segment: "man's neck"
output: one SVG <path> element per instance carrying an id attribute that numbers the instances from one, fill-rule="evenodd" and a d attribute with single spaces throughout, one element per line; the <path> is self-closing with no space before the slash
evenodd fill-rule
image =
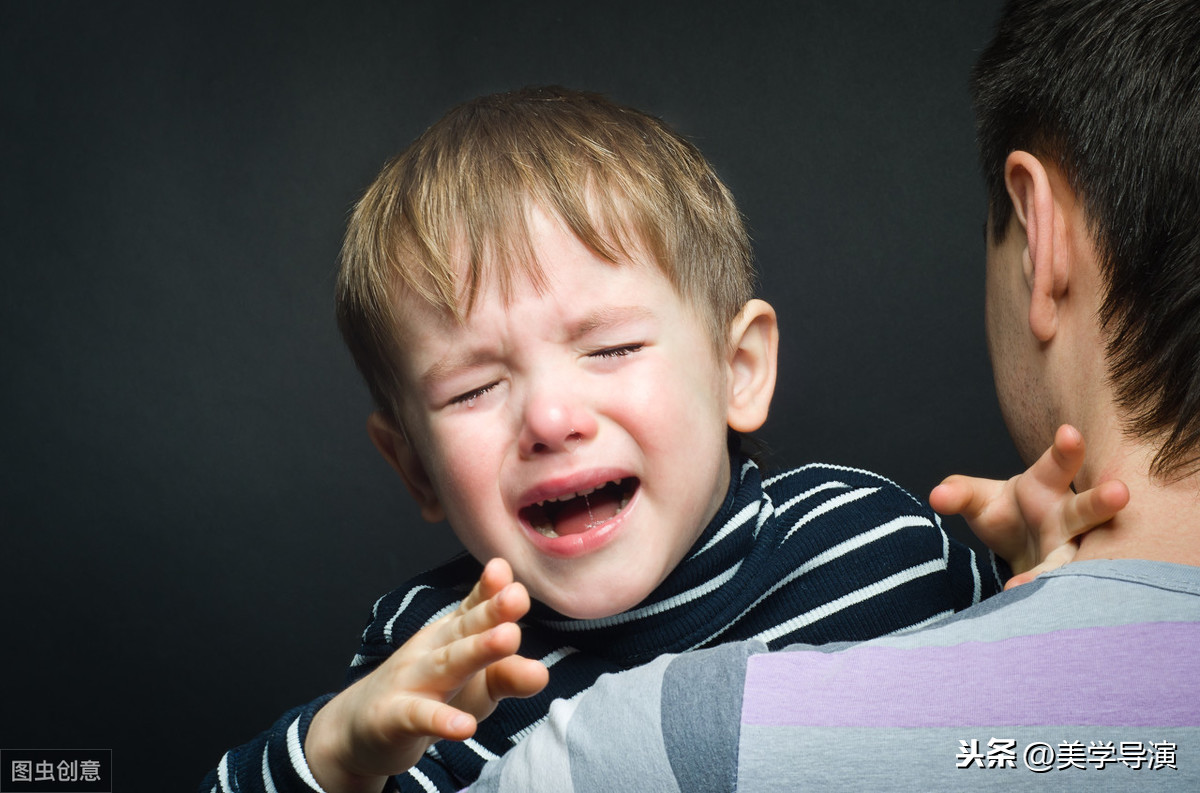
<path id="1" fill-rule="evenodd" d="M 1076 480 L 1080 490 L 1110 479 L 1121 479 L 1130 489 L 1130 502 L 1113 520 L 1083 536 L 1076 559 L 1130 558 L 1163 561 L 1200 566 L 1200 474 L 1168 482 L 1148 474 L 1152 452 L 1140 447 L 1131 449 L 1123 438 L 1119 443 L 1106 449 L 1089 445 L 1089 460 Z"/>

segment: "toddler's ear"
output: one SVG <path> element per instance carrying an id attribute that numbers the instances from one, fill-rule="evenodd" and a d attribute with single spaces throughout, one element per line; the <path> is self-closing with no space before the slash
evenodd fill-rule
<path id="1" fill-rule="evenodd" d="M 778 330 L 776 314 L 773 308 L 763 300 L 753 299 L 748 301 L 730 327 L 728 366 L 728 396 L 727 419 L 729 427 L 738 432 L 752 432 L 760 428 L 766 420 L 776 381 L 778 344 Z"/>
<path id="2" fill-rule="evenodd" d="M 410 493 L 419 505 L 423 519 L 432 522 L 437 522 L 444 519 L 445 515 L 426 470 L 404 432 L 389 418 L 377 410 L 368 417 L 367 427 L 370 438 L 381 454 L 400 475 Z"/>

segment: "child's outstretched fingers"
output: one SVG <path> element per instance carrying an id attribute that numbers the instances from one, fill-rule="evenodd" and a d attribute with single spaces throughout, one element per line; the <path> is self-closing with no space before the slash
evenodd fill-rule
<path id="1" fill-rule="evenodd" d="M 1046 553 L 1044 558 L 1029 570 L 1015 575 L 1004 584 L 1006 590 L 1029 582 L 1041 574 L 1062 566 L 1073 560 L 1078 549 L 1078 536 L 1109 521 L 1127 505 L 1130 497 L 1128 487 L 1120 480 L 1108 480 L 1085 492 L 1071 496 L 1063 506 L 1061 518 L 1061 534 L 1067 541 Z"/>
<path id="2" fill-rule="evenodd" d="M 462 638 L 446 647 L 446 670 L 450 676 L 464 682 L 451 703 L 479 718 L 487 717 L 502 698 L 531 696 L 544 688 L 548 680 L 548 673 L 542 662 L 517 655 L 521 638 L 520 626 L 515 621 L 527 612 L 530 605 L 528 593 L 520 583 L 510 583 L 488 600 L 477 605 L 461 617 Z"/>
<path id="3" fill-rule="evenodd" d="M 997 490 L 1004 487 L 1004 482 L 993 479 L 977 479 L 977 477 L 955 474 L 947 477 L 929 493 L 929 505 L 942 515 L 961 515 L 968 519 L 978 518 Z"/>
<path id="4" fill-rule="evenodd" d="M 529 598 L 523 586 L 516 582 L 507 586 L 490 599 L 459 615 L 444 627 L 443 643 L 432 650 L 430 667 L 427 671 L 430 686 L 446 692 L 457 690 L 473 676 L 485 670 L 488 666 L 515 654 L 519 648 L 521 635 L 520 628 L 514 621 L 528 610 Z"/>
<path id="5" fill-rule="evenodd" d="M 1005 481 L 983 479 L 956 475 L 946 479 L 930 493 L 930 505 L 941 514 L 962 514 L 975 534 L 994 552 L 1005 559 L 1017 575 L 1009 583 L 1010 587 L 1031 580 L 1039 573 L 1060 566 L 1073 558 L 1077 548 L 1074 538 L 1112 519 L 1128 503 L 1128 490 L 1123 483 L 1112 479 L 1078 495 L 1070 489 L 1084 462 L 1085 448 L 1083 437 L 1073 426 L 1063 425 L 1056 432 L 1053 444 L 1025 472 Z"/>
<path id="6" fill-rule="evenodd" d="M 1063 516 L 1063 531 L 1066 536 L 1075 537 L 1112 519 L 1128 504 L 1130 496 L 1128 488 L 1121 480 L 1107 480 L 1082 493 L 1077 494 L 1064 505 Z"/>
<path id="7" fill-rule="evenodd" d="M 375 670 L 345 690 L 318 711 L 310 726 L 304 749 L 314 774 L 325 789 L 378 790 L 386 776 L 402 772 L 416 763 L 425 748 L 438 739 L 464 740 L 474 734 L 478 720 L 488 716 L 502 697 L 531 695 L 545 685 L 546 670 L 539 662 L 517 656 L 522 632 L 516 621 L 531 607 L 525 586 L 514 582 L 510 566 L 502 560 L 494 560 L 484 567 L 478 582 L 457 609 L 414 634 Z"/>
<path id="8" fill-rule="evenodd" d="M 410 736 L 431 736 L 439 739 L 462 740 L 473 736 L 477 723 L 473 716 L 443 702 L 422 697 L 408 697 L 403 700 L 398 708 L 401 712 L 395 714 L 394 730 L 398 740 L 406 740 Z"/>
<path id="9" fill-rule="evenodd" d="M 1057 429 L 1052 445 L 1030 468 L 1026 473 L 1044 487 L 1056 491 L 1062 492 L 1070 489 L 1071 483 L 1082 466 L 1085 456 L 1085 444 L 1081 433 L 1071 425 L 1065 423 Z"/>
<path id="10" fill-rule="evenodd" d="M 503 558 L 494 558 L 485 564 L 478 581 L 456 611 L 461 614 L 469 611 L 484 602 L 491 599 L 509 584 L 513 583 L 514 579 L 510 565 Z"/>
<path id="11" fill-rule="evenodd" d="M 978 519 L 995 497 L 1004 487 L 1006 483 L 1002 481 L 979 478 L 956 474 L 946 478 L 932 490 L 929 496 L 929 502 L 933 509 L 943 515 L 962 514 L 969 522 Z"/>
<path id="12" fill-rule="evenodd" d="M 1012 479 L 1005 481 L 958 475 L 951 475 L 932 490 L 929 496 L 929 503 L 934 510 L 943 515 L 961 514 L 975 535 L 994 552 L 1012 565 L 1014 560 L 1028 555 L 1028 533 L 1024 529 L 1024 517 L 1019 510 L 1014 491 L 1016 482 Z"/>
<path id="13" fill-rule="evenodd" d="M 1071 425 L 1062 425 L 1056 432 L 1053 444 L 1026 473 L 1015 478 L 1017 504 L 1030 531 L 1029 580 L 1037 574 L 1060 566 L 1074 557 L 1076 546 L 1074 540 L 1082 534 L 1109 521 L 1129 502 L 1128 488 L 1118 480 L 1109 480 L 1081 493 L 1075 493 L 1069 488 L 1084 463 L 1085 445 L 1082 435 Z"/>
<path id="14" fill-rule="evenodd" d="M 538 693 L 547 685 L 549 673 L 545 665 L 539 661 L 513 655 L 489 666 L 486 673 L 489 696 L 495 700 L 510 698 L 525 698 Z"/>

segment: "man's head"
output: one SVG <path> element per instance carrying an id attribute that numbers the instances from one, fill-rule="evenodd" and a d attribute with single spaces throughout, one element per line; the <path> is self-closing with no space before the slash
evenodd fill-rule
<path id="1" fill-rule="evenodd" d="M 763 422 L 773 389 L 777 332 L 771 307 L 749 298 L 752 273 L 745 232 L 729 194 L 694 148 L 652 118 L 591 95 L 549 89 L 483 98 L 454 110 L 387 167 L 357 207 L 347 238 L 339 284 L 339 316 L 344 333 L 380 407 L 368 424 L 372 440 L 402 477 L 429 520 L 445 518 L 475 558 L 505 557 L 535 598 L 570 616 L 590 619 L 618 613 L 645 599 L 683 557 L 723 501 L 729 477 L 727 430 L 753 431 Z"/>
<path id="2" fill-rule="evenodd" d="M 1106 351 L 1105 368 L 1098 377 L 1110 383 L 1125 433 L 1157 445 L 1153 473 L 1168 480 L 1200 469 L 1200 7 L 1192 0 L 1018 0 L 1007 5 L 994 40 L 979 60 L 972 78 L 982 164 L 990 195 L 989 245 L 1004 246 L 1010 234 L 1040 235 L 1050 244 L 1095 256 L 1100 277 L 1097 311 L 1099 339 Z M 1066 239 L 1062 227 L 1029 230 L 1037 220 L 1033 188 L 1043 165 L 1047 192 L 1059 206 L 1077 200 L 1088 238 Z M 993 361 L 1007 411 L 1025 412 L 1026 423 L 1036 423 L 1047 406 L 1027 397 L 1022 409 L 1021 383 L 1004 371 L 1013 363 L 996 358 L 1025 354 L 992 333 Z M 1052 267 L 1041 270 L 1051 296 L 1063 272 Z M 989 285 L 989 313 L 1002 315 L 1005 306 Z M 1036 273 L 1037 250 L 1029 250 L 1025 267 L 1031 286 Z M 1018 445 L 1048 445 L 1043 426 L 1038 436 Z M 989 317 L 989 325 L 1001 325 L 1003 317 Z M 1029 318 L 1038 319 L 1035 304 Z"/>

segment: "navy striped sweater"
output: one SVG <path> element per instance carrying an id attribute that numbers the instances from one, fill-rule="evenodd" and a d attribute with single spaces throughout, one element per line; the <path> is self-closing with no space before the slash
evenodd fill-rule
<path id="1" fill-rule="evenodd" d="M 947 536 L 929 507 L 883 477 L 857 469 L 813 463 L 763 480 L 752 460 L 735 458 L 731 487 L 720 509 L 689 555 L 641 605 L 614 616 L 592 620 L 572 620 L 536 603 L 524 623 L 522 655 L 542 660 L 550 669 L 550 686 L 535 698 L 503 701 L 469 741 L 436 743 L 414 769 L 392 781 L 399 791 L 457 791 L 477 778 L 484 762 L 505 753 L 544 719 L 554 698 L 571 698 L 590 687 L 601 674 L 633 668 L 656 657 L 743 639 L 759 639 L 773 649 L 797 642 L 813 644 L 863 640 L 934 622 L 998 592 L 1003 578 L 990 554 L 982 557 Z M 419 628 L 457 607 L 482 570 L 474 559 L 461 555 L 378 600 L 348 675 L 348 684 L 369 673 Z M 320 791 L 307 768 L 301 749 L 309 721 L 328 696 L 288 713 L 253 741 L 227 753 L 205 780 L 201 791 Z"/>

